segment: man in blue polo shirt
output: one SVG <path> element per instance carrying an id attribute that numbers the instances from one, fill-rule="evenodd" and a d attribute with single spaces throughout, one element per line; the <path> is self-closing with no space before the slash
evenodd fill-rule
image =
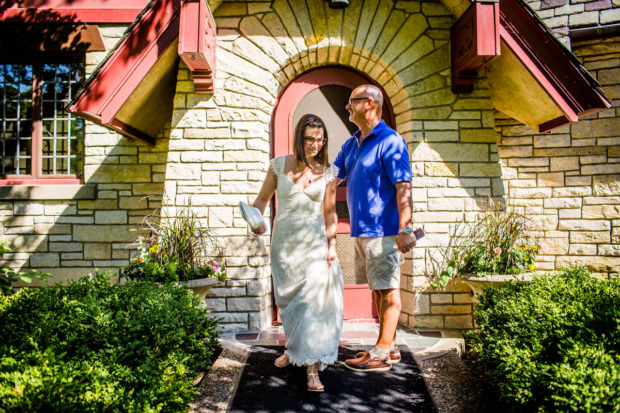
<path id="1" fill-rule="evenodd" d="M 401 309 L 400 292 L 400 265 L 403 261 L 402 253 L 408 252 L 417 242 L 412 230 L 411 175 L 407 144 L 402 137 L 381 119 L 383 97 L 380 89 L 372 85 L 362 85 L 353 90 L 346 108 L 349 112 L 349 119 L 359 127 L 358 131 L 345 142 L 334 163 L 338 171 L 336 185 L 347 178 L 347 200 L 350 217 L 351 235 L 355 240 L 356 278 L 358 282 L 368 282 L 376 301 L 380 323 L 379 337 L 375 346 L 368 352 L 357 353 L 356 358 L 345 361 L 345 367 L 357 371 L 385 371 L 400 360 L 400 354 L 395 342 L 397 325 Z"/>

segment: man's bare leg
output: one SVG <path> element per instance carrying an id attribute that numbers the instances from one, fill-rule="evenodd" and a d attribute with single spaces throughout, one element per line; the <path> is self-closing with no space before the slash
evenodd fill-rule
<path id="1" fill-rule="evenodd" d="M 401 310 L 401 302 L 399 289 L 389 289 L 387 290 L 383 290 L 375 291 L 380 297 L 379 305 L 377 306 L 380 311 L 379 317 L 380 321 L 379 336 L 377 343 L 377 346 L 389 350 L 392 344 L 395 340 L 396 330 Z"/>
<path id="2" fill-rule="evenodd" d="M 381 324 L 381 295 L 379 291 L 377 290 L 372 290 L 376 307 L 377 313 L 377 314 L 379 318 L 380 326 Z"/>

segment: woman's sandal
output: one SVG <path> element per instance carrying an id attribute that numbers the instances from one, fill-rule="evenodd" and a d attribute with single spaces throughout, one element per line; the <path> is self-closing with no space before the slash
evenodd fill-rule
<path id="1" fill-rule="evenodd" d="M 318 373 L 307 373 L 308 382 L 307 385 L 307 390 L 311 392 L 324 392 L 324 387 L 321 383 L 319 379 Z"/>
<path id="2" fill-rule="evenodd" d="M 288 366 L 290 365 L 290 361 L 287 355 L 288 354 L 283 354 L 277 358 L 274 362 L 274 365 L 279 368 L 283 368 Z"/>

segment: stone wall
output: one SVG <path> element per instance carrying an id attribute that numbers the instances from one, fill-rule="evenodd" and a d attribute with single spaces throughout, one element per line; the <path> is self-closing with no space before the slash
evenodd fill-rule
<path id="1" fill-rule="evenodd" d="M 512 198 L 539 222 L 543 245 L 539 269 L 555 269 L 561 265 L 582 262 L 607 272 L 617 271 L 620 219 L 618 215 L 618 125 L 615 109 L 546 135 L 539 135 L 492 110 L 488 83 L 482 73 L 472 94 L 455 96 L 450 90 L 449 29 L 455 21 L 441 2 L 368 0 L 351 2 L 344 11 L 329 9 L 323 0 L 296 1 L 294 11 L 289 0 L 224 2 L 213 12 L 218 29 L 215 92 L 212 96 L 194 94 L 190 71 L 180 62 L 171 120 L 154 146 L 134 142 L 88 122 L 86 132 L 85 182 L 94 191 L 90 199 L 0 201 L 0 237 L 11 240 L 15 252 L 2 257 L 23 268 L 39 268 L 66 279 L 84 275 L 95 268 L 115 270 L 128 262 L 131 251 L 126 246 L 135 239 L 143 217 L 162 205 L 163 212 L 173 217 L 178 208 L 190 208 L 226 245 L 226 263 L 230 274 L 225 284 L 211 289 L 206 305 L 223 320 L 222 328 L 227 331 L 259 330 L 271 324 L 273 307 L 269 257 L 269 235 L 252 236 L 237 209 L 238 201 L 254 201 L 266 172 L 271 151 L 270 122 L 278 94 L 297 76 L 318 66 L 341 65 L 369 74 L 383 87 L 393 106 L 397 129 L 410 145 L 413 178 L 414 220 L 428 235 L 407 257 L 402 269 L 403 324 L 416 327 L 471 328 L 472 289 L 457 281 L 444 290 L 431 290 L 428 276 L 437 273 L 451 230 L 458 222 L 472 222 L 490 198 Z M 617 41 L 603 44 L 584 44 L 575 50 L 602 83 L 609 98 L 617 98 Z M 121 28 L 101 26 L 109 49 L 122 32 Z M 105 54 L 100 53 L 86 55 L 89 73 Z"/>
<path id="2" fill-rule="evenodd" d="M 573 41 L 573 51 L 587 69 L 599 82 L 603 91 L 614 105 L 609 110 L 585 117 L 577 123 L 556 129 L 549 133 L 541 134 L 499 112 L 494 113 L 502 172 L 498 185 L 504 185 L 507 203 L 522 210 L 532 221 L 542 249 L 536 264 L 536 271 L 556 271 L 566 266 L 585 265 L 590 271 L 606 276 L 620 274 L 620 137 L 620 72 L 618 61 L 620 38 L 614 38 Z M 401 322 L 420 327 L 472 328 L 471 309 L 473 298 L 469 285 L 457 280 L 444 289 L 439 290 L 404 287 Z M 425 224 L 427 232 L 435 232 L 435 224 Z M 468 222 L 472 217 L 466 209 L 463 221 Z M 422 249 L 414 249 L 414 257 L 422 255 Z M 426 262 L 426 271 L 431 270 L 432 263 Z M 473 200 L 464 198 L 465 205 Z"/>
<path id="3" fill-rule="evenodd" d="M 251 235 L 235 208 L 239 200 L 251 202 L 258 192 L 270 158 L 270 121 L 276 97 L 295 77 L 315 67 L 327 65 L 343 65 L 368 74 L 383 86 L 393 106 L 397 129 L 409 144 L 412 155 L 415 220 L 428 234 L 423 245 L 407 257 L 403 268 L 402 289 L 404 310 L 401 319 L 404 324 L 436 327 L 438 323 L 454 328 L 471 326 L 471 294 L 463 285 L 443 292 L 430 291 L 427 276 L 448 240 L 449 225 L 472 217 L 484 205 L 487 197 L 502 197 L 503 190 L 494 120 L 486 78 L 480 80 L 473 95 L 455 96 L 450 89 L 449 29 L 455 20 L 440 2 L 397 2 L 373 0 L 353 2 L 343 11 L 329 9 L 324 1 L 310 0 L 296 4 L 294 11 L 288 1 L 225 2 L 214 12 L 218 33 L 216 92 L 212 97 L 200 97 L 191 93 L 191 82 L 180 69 L 171 130 L 165 201 L 169 208 L 188 205 L 200 213 L 228 244 L 227 263 L 230 275 L 226 285 L 209 292 L 208 304 L 229 323 L 226 328 L 240 330 L 246 321 L 249 329 L 254 330 L 269 325 L 272 309 L 268 254 L 269 234 L 259 237 Z"/>
<path id="4" fill-rule="evenodd" d="M 620 163 L 618 147 L 620 140 L 620 122 L 617 109 L 619 96 L 618 38 L 589 40 L 569 39 L 569 30 L 610 25 L 620 22 L 620 3 L 614 0 L 589 1 L 577 0 L 545 0 L 527 2 L 554 32 L 556 36 L 580 58 L 586 67 L 600 83 L 606 95 L 613 103 L 613 109 L 585 118 L 576 124 L 557 129 L 549 134 L 537 134 L 534 130 L 500 113 L 494 113 L 502 167 L 501 178 L 489 181 L 489 192 L 496 196 L 502 192 L 497 186 L 503 184 L 507 202 L 519 207 L 534 221 L 543 248 L 537 262 L 537 270 L 559 270 L 562 266 L 585 265 L 595 273 L 617 275 L 620 270 L 620 240 L 618 227 L 620 210 Z M 425 278 L 413 277 L 420 280 L 418 287 L 403 286 L 403 311 L 400 322 L 421 327 L 460 328 L 472 328 L 471 309 L 473 298 L 470 287 L 459 281 L 452 282 L 443 291 L 424 288 Z M 468 204 L 476 201 L 465 197 L 464 222 L 471 222 L 472 216 Z M 419 273 L 432 274 L 435 259 L 430 258 Z M 420 203 L 421 215 L 427 216 L 433 205 Z M 435 224 L 425 224 L 427 232 L 437 232 Z M 421 259 L 422 250 L 418 248 L 412 254 Z M 459 162 L 458 169 L 460 173 L 467 163 Z M 449 227 L 444 224 L 440 232 L 447 233 Z M 418 159 L 414 152 L 413 165 Z M 426 250 L 427 259 L 432 251 Z"/>
<path id="5" fill-rule="evenodd" d="M 616 0 L 526 0 L 527 3 L 563 43 L 570 49 L 571 47 L 569 33 L 570 30 L 587 28 L 599 28 L 616 24 L 620 22 L 620 1 Z"/>
<path id="6" fill-rule="evenodd" d="M 538 134 L 529 128 L 499 114 L 497 118 L 497 129 L 500 134 L 500 145 L 499 149 L 505 183 L 510 202 L 521 207 L 536 223 L 542 243 L 542 250 L 536 266 L 542 270 L 557 270 L 564 266 L 585 265 L 594 272 L 618 274 L 620 270 L 620 120 L 618 111 L 620 74 L 617 55 L 620 50 L 620 37 L 608 39 L 597 39 L 573 44 L 573 52 L 583 61 L 586 68 L 600 82 L 605 95 L 615 104 L 611 109 L 585 118 L 577 123 L 556 129 L 548 134 Z"/>
<path id="7" fill-rule="evenodd" d="M 269 156 L 268 107 L 266 103 L 257 104 L 258 99 L 274 100 L 272 95 L 260 96 L 266 92 L 244 79 L 224 80 L 222 74 L 218 75 L 215 94 L 211 96 L 194 94 L 190 71 L 180 62 L 165 173 L 164 213 L 174 217 L 177 208 L 189 208 L 226 246 L 225 260 L 228 270 L 227 283 L 211 288 L 206 299 L 207 307 L 222 320 L 221 325 L 225 331 L 257 330 L 270 324 L 272 312 L 271 283 L 268 253 L 269 237 L 259 237 L 249 234 L 247 225 L 240 215 L 237 207 L 239 201 L 252 202 L 259 190 L 267 170 Z"/>
<path id="8" fill-rule="evenodd" d="M 0 238 L 9 242 L 13 252 L 4 254 L 2 264 L 24 269 L 33 268 L 52 273 L 55 281 L 64 281 L 81 277 L 90 273 L 96 268 L 102 271 L 108 270 L 117 272 L 119 266 L 127 263 L 131 252 L 126 246 L 137 238 L 137 233 L 132 231 L 140 226 L 145 215 L 160 207 L 163 190 L 166 157 L 160 155 L 167 150 L 168 140 L 160 136 L 155 147 L 133 141 L 90 122 L 86 122 L 84 148 L 84 184 L 78 188 L 72 185 L 21 187 L 21 196 L 8 197 L 0 201 Z M 101 25 L 100 29 L 105 46 L 110 51 L 125 32 L 125 26 Z M 87 75 L 91 73 L 108 52 L 88 52 L 85 58 Z"/>

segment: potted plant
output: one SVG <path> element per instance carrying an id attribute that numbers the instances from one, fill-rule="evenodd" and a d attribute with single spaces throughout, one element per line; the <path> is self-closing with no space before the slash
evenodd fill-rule
<path id="1" fill-rule="evenodd" d="M 479 293 L 482 287 L 516 278 L 527 280 L 532 278 L 525 273 L 535 270 L 535 259 L 541 248 L 538 242 L 531 234 L 530 223 L 527 217 L 516 209 L 489 200 L 489 208 L 482 212 L 473 223 L 456 225 L 450 243 L 444 254 L 444 265 L 435 286 L 445 287 L 451 279 L 459 276 L 473 288 L 475 292 Z M 514 275 L 525 274 L 519 278 Z"/>
<path id="2" fill-rule="evenodd" d="M 145 218 L 143 229 L 147 231 L 149 235 L 145 237 L 140 236 L 136 242 L 138 254 L 128 265 L 121 267 L 119 277 L 131 280 L 148 280 L 161 283 L 176 282 L 186 285 L 191 288 L 199 295 L 204 297 L 209 288 L 219 282 L 224 282 L 226 278 L 226 268 L 222 260 L 223 252 L 223 247 L 209 230 L 201 224 L 200 220 L 189 210 L 180 210 L 175 217 L 161 217 L 154 214 Z"/>

